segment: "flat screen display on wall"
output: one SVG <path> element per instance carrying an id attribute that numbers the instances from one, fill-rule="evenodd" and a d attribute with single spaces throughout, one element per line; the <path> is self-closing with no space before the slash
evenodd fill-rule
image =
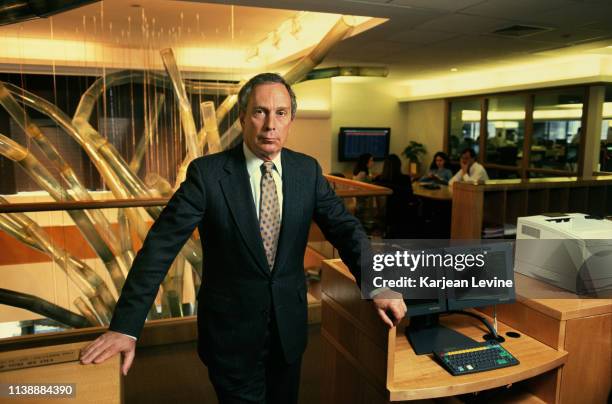
<path id="1" fill-rule="evenodd" d="M 382 160 L 388 155 L 390 138 L 390 128 L 358 127 L 341 127 L 339 133 L 339 153 L 338 157 L 340 161 L 356 161 L 360 155 L 365 153 L 369 153 L 373 155 L 375 160 Z"/>

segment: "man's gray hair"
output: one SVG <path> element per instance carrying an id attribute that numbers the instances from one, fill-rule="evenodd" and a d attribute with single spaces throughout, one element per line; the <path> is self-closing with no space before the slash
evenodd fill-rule
<path id="1" fill-rule="evenodd" d="M 290 95 L 291 103 L 291 118 L 294 120 L 297 108 L 297 103 L 295 94 L 290 85 L 285 81 L 283 77 L 276 73 L 261 73 L 251 78 L 240 90 L 238 96 L 238 105 L 240 114 L 246 113 L 248 102 L 253 89 L 257 85 L 269 83 L 279 83 L 284 85 Z"/>

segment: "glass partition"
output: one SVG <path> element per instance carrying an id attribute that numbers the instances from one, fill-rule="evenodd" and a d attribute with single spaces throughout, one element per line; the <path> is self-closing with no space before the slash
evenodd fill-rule
<path id="1" fill-rule="evenodd" d="M 598 148 L 583 150 L 587 125 L 590 129 L 596 122 L 587 122 L 588 85 L 572 86 L 484 95 L 480 97 L 449 99 L 448 104 L 448 140 L 446 149 L 455 165 L 461 151 L 467 147 L 472 147 L 479 156 L 491 179 L 518 178 L 540 178 L 577 175 L 582 169 L 582 160 L 597 162 L 594 172 L 598 175 L 606 175 L 612 171 L 612 85 L 607 84 L 605 91 L 601 117 L 593 116 L 588 119 L 601 119 L 601 132 L 597 134 Z M 584 175 L 590 175 L 590 169 L 584 168 Z M 480 140 L 481 128 L 485 138 Z"/>
<path id="2" fill-rule="evenodd" d="M 607 86 L 606 89 L 602 115 L 602 121 L 600 142 L 599 171 L 604 172 L 612 172 L 612 86 Z"/>
<path id="3" fill-rule="evenodd" d="M 478 142 L 480 133 L 481 107 L 481 103 L 480 99 L 464 99 L 450 102 L 449 115 L 449 155 L 451 160 L 458 160 L 462 150 L 468 147 L 473 147 L 478 155 L 479 150 L 479 146 Z"/>
<path id="4" fill-rule="evenodd" d="M 485 162 L 495 164 L 514 167 L 520 165 L 520 160 L 522 156 L 523 145 L 525 133 L 525 101 L 526 97 L 523 95 L 512 95 L 508 96 L 491 97 L 489 101 L 487 115 L 487 132 L 485 156 Z"/>
<path id="5" fill-rule="evenodd" d="M 580 153 L 580 144 L 582 140 L 582 125 L 583 107 L 585 100 L 585 88 L 574 88 L 535 93 L 533 119 L 533 130 L 530 153 L 530 167 L 537 168 L 576 172 Z"/>

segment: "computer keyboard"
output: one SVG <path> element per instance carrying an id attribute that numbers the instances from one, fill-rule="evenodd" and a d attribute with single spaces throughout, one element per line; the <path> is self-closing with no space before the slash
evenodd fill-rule
<path id="1" fill-rule="evenodd" d="M 466 348 L 451 348 L 434 351 L 434 356 L 453 376 L 496 369 L 516 365 L 520 362 L 514 357 L 503 347 L 497 343 L 493 342 L 477 343 L 474 347 Z"/>

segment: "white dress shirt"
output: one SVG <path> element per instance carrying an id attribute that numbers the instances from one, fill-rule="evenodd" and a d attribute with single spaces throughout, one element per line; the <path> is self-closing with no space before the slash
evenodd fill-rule
<path id="1" fill-rule="evenodd" d="M 453 176 L 449 182 L 449 187 L 455 182 L 476 182 L 485 181 L 489 179 L 488 175 L 485 169 L 482 165 L 475 161 L 470 167 L 467 174 L 463 174 L 463 172 L 461 169 Z"/>

